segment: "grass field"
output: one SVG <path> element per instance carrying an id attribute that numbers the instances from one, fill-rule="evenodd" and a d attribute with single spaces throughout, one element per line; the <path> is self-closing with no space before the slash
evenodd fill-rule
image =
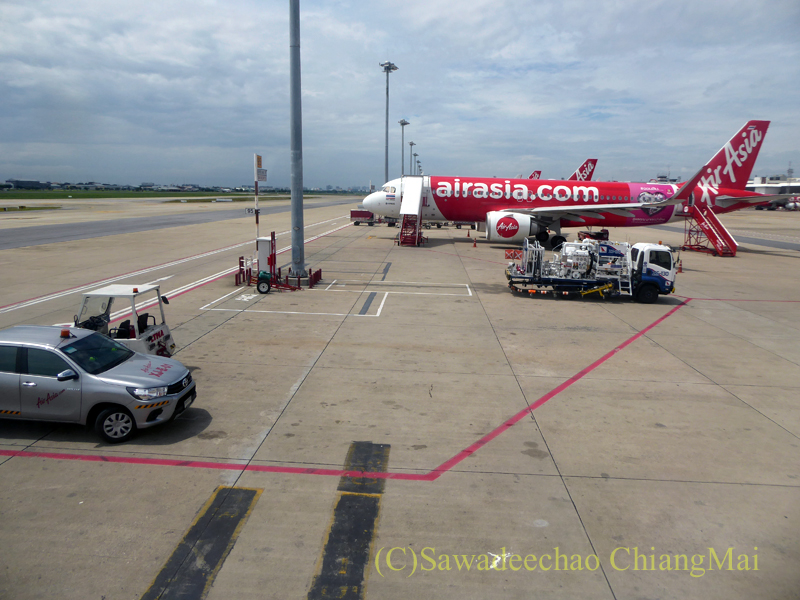
<path id="1" fill-rule="evenodd" d="M 211 192 L 147 192 L 125 191 L 52 190 L 14 190 L 12 191 L 0 191 L 0 201 L 7 200 L 61 200 L 112 199 L 116 198 L 145 199 L 159 198 L 184 199 L 190 202 L 209 202 L 217 198 L 230 198 L 234 201 L 253 201 L 253 194 L 239 193 Z M 290 195 L 285 193 L 279 194 L 265 194 L 259 193 L 259 201 L 282 200 L 290 199 Z M 304 194 L 304 198 L 315 198 L 325 194 L 314 193 L 316 194 Z"/>

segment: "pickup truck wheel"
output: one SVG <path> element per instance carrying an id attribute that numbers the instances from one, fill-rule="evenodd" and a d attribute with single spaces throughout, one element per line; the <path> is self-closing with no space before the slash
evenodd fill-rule
<path id="1" fill-rule="evenodd" d="M 136 425 L 130 413 L 124 407 L 116 407 L 106 409 L 100 412 L 95 422 L 94 429 L 101 439 L 109 443 L 120 443 L 128 441 L 136 433 Z"/>
<path id="2" fill-rule="evenodd" d="M 257 291 L 262 294 L 268 294 L 271 288 L 271 283 L 268 281 L 260 281 L 257 285 Z"/>
<path id="3" fill-rule="evenodd" d="M 641 303 L 648 304 L 655 303 L 658 298 L 658 291 L 656 287 L 652 285 L 645 285 L 640 287 L 638 291 L 636 296 L 636 300 Z"/>

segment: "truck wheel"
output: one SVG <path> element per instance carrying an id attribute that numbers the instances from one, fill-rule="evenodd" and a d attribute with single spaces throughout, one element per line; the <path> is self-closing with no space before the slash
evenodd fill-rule
<path id="1" fill-rule="evenodd" d="M 359 221 L 355 221 L 354 224 L 354 226 L 358 226 L 360 223 Z"/>
<path id="2" fill-rule="evenodd" d="M 100 412 L 95 422 L 94 429 L 101 439 L 109 443 L 121 443 L 129 440 L 134 434 L 136 430 L 136 426 L 134 421 L 129 412 L 124 408 L 120 406 L 106 409 Z"/>
<path id="3" fill-rule="evenodd" d="M 373 226 L 374 224 L 373 222 L 369 222 L 368 225 L 369 226 Z"/>
<path id="4" fill-rule="evenodd" d="M 636 300 L 641 303 L 650 304 L 656 302 L 658 298 L 658 291 L 656 287 L 652 285 L 645 285 L 640 287 L 636 295 Z"/>
<path id="5" fill-rule="evenodd" d="M 257 285 L 257 291 L 262 294 L 268 294 L 271 288 L 271 283 L 268 281 L 260 281 Z"/>

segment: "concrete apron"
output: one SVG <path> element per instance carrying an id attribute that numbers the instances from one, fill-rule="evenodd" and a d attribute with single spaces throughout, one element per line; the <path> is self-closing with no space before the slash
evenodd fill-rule
<path id="1" fill-rule="evenodd" d="M 799 478 L 797 390 L 800 384 L 799 304 L 763 300 L 800 300 L 797 285 L 779 276 L 794 267 L 794 257 L 748 252 L 730 260 L 686 253 L 677 292 L 693 300 L 663 298 L 656 304 L 519 298 L 505 289 L 503 248 L 467 238 L 463 229 L 431 229 L 425 249 L 393 246 L 394 227 L 345 228 L 309 244 L 305 256 L 323 269 L 325 280 L 316 291 L 259 295 L 252 289 L 235 290 L 232 275 L 177 297 L 169 306 L 181 350 L 176 357 L 192 369 L 199 386 L 197 403 L 173 424 L 145 431 L 125 446 L 106 446 L 79 427 L 0 421 L 0 449 L 44 453 L 44 457 L 0 455 L 2 524 L 0 598 L 147 597 L 156 582 L 168 581 L 163 598 L 190 588 L 197 598 L 279 597 L 473 598 L 585 597 L 782 598 L 797 590 Z M 219 486 L 261 490 L 231 527 L 229 545 L 216 554 L 193 534 L 193 524 L 208 522 L 210 532 L 227 511 L 212 509 Z M 374 477 L 348 477 L 353 442 L 387 446 L 382 490 L 375 494 Z M 161 273 L 180 285 L 235 264 L 235 250 Z M 0 316 L 4 327 L 19 321 L 50 324 L 69 312 L 70 297 Z M 192 252 L 210 249 L 197 237 L 216 236 L 211 246 L 223 247 L 228 233 L 246 241 L 251 222 L 194 226 Z M 374 498 L 368 539 L 353 536 L 351 545 L 368 544 L 367 553 L 345 554 L 348 526 L 361 527 L 361 498 Z M 631 229 L 611 232 L 621 239 L 679 244 L 680 234 Z M 64 287 L 85 282 L 85 272 L 69 271 L 56 261 L 46 266 Z M 186 545 L 209 566 L 198 571 L 169 562 Z M 75 242 L 69 257 L 97 256 L 97 239 Z M 332 207 L 305 221 L 323 221 L 343 212 Z M 36 296 L 23 281 L 13 298 Z M 103 256 L 104 274 L 114 273 L 114 256 Z M 33 255 L 21 248 L 11 259 Z M 341 486 L 350 478 L 363 488 Z"/>

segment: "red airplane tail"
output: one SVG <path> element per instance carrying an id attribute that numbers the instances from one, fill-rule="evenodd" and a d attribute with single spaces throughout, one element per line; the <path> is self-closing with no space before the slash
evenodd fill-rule
<path id="1" fill-rule="evenodd" d="M 569 180 L 588 181 L 592 180 L 593 173 L 598 159 L 587 159 L 569 178 Z"/>
<path id="2" fill-rule="evenodd" d="M 541 175 L 541 171 L 539 170 L 535 170 L 537 171 L 533 171 L 529 176 L 528 179 L 540 179 Z"/>
<path id="3" fill-rule="evenodd" d="M 723 188 L 744 189 L 752 171 L 770 122 L 766 121 L 753 120 L 746 123 L 718 152 L 706 165 L 700 183 L 715 188 Z"/>

